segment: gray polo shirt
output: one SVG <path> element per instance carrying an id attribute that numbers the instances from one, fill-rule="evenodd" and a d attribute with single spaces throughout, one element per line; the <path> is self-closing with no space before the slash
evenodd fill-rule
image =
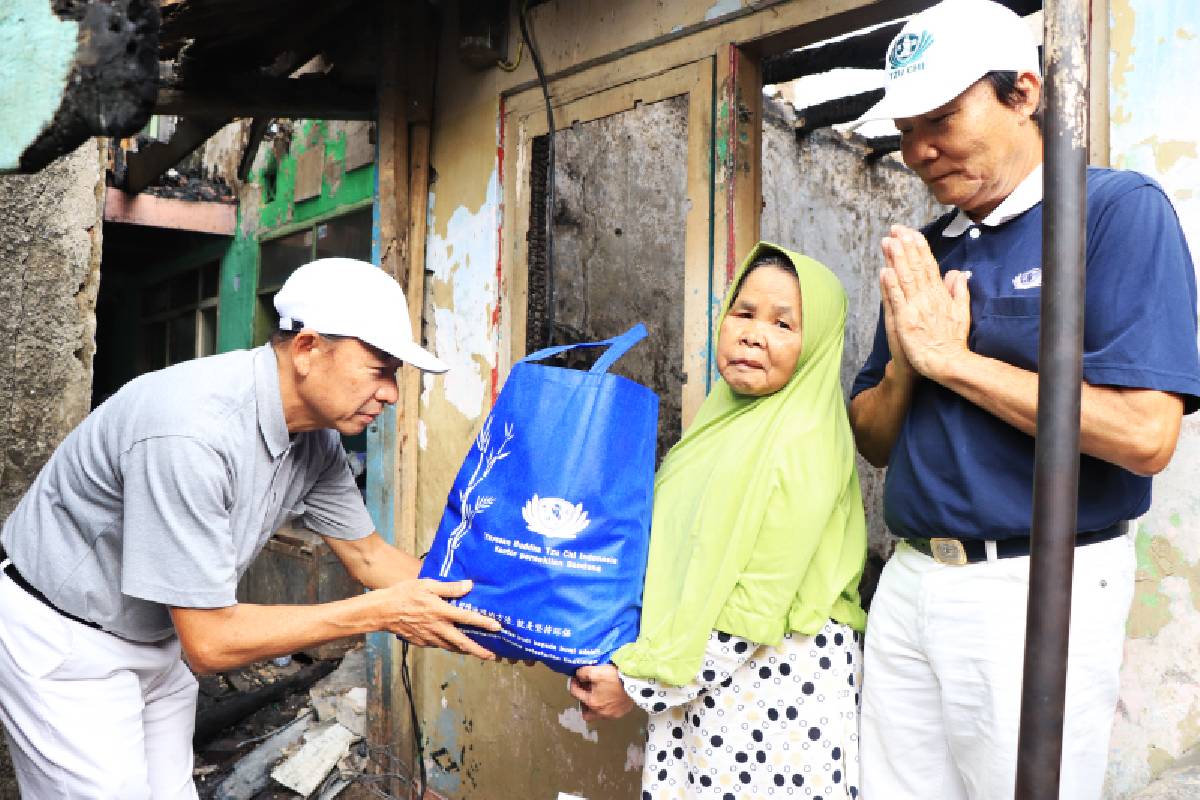
<path id="1" fill-rule="evenodd" d="M 174 633 L 168 607 L 218 608 L 234 605 L 236 582 L 276 528 L 295 518 L 320 535 L 357 540 L 375 529 L 351 476 L 337 433 L 331 429 L 289 436 L 284 420 L 275 354 L 269 345 L 250 351 L 238 351 L 187 362 L 134 379 L 94 411 L 58 447 L 0 531 L 0 541 L 21 573 L 58 607 L 133 641 L 161 641 Z"/>

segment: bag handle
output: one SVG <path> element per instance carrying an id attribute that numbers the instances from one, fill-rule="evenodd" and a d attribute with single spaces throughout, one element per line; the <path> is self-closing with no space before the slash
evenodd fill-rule
<path id="1" fill-rule="evenodd" d="M 639 322 L 623 334 L 602 341 L 577 343 L 548 347 L 528 355 L 520 361 L 528 362 L 539 361 L 575 349 L 608 346 L 608 350 L 598 359 L 589 371 L 593 374 L 602 374 L 607 372 L 617 360 L 648 335 L 645 325 Z"/>

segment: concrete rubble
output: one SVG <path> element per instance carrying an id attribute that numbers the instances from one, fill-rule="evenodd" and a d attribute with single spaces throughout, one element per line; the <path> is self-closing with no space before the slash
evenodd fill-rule
<path id="1" fill-rule="evenodd" d="M 273 780 L 306 798 L 311 796 L 338 762 L 349 755 L 351 744 L 360 737 L 338 722 L 332 722 L 307 738 L 302 747 L 277 766 L 270 774 Z"/>

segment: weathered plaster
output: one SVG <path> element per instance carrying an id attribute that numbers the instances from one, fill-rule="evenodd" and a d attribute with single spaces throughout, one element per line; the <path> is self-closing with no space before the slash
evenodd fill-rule
<path id="1" fill-rule="evenodd" d="M 1135 639 L 1153 638 L 1172 620 L 1170 605 L 1164 593 L 1163 580 L 1169 576 L 1164 573 L 1164 556 L 1170 557 L 1170 542 L 1162 537 L 1154 537 L 1140 530 L 1136 542 L 1137 564 L 1134 599 L 1127 627 L 1128 635 Z"/>
<path id="2" fill-rule="evenodd" d="M 86 415 L 90 407 L 96 295 L 99 288 L 102 222 L 103 174 L 97 140 L 93 140 L 35 175 L 0 177 L 0 264 L 6 273 L 0 287 L 0 520 L 6 517 L 59 442 Z"/>
<path id="3" fill-rule="evenodd" d="M 645 747 L 639 743 L 632 743 L 627 746 L 625 763 L 623 769 L 628 772 L 632 772 L 640 774 L 645 762 Z"/>
<path id="4" fill-rule="evenodd" d="M 614 0 L 606 3 L 566 3 L 539 5 L 530 12 L 538 39 L 544 49 L 545 70 L 552 73 L 569 64 L 575 64 L 703 22 L 741 10 L 742 0 L 689 0 L 646 2 L 635 0 Z M 524 81 L 536 77 L 530 67 Z"/>
<path id="5" fill-rule="evenodd" d="M 1133 0 L 1110 0 L 1110 88 L 1114 122 L 1125 119 L 1127 115 L 1118 103 L 1118 97 L 1128 93 L 1127 77 L 1131 70 L 1135 53 L 1134 42 L 1135 13 Z"/>
<path id="6" fill-rule="evenodd" d="M 1112 798 L 1126 797 L 1200 742 L 1196 710 L 1200 703 L 1200 545 L 1200 493 L 1194 477 L 1200 469 L 1200 423 L 1188 417 L 1171 467 L 1155 481 L 1155 504 L 1142 522 L 1135 600 L 1130 617 L 1120 711 L 1114 733 L 1108 784 Z M 1139 170 L 1157 179 L 1173 201 L 1194 254 L 1200 246 L 1200 202 L 1193 189 L 1199 184 L 1200 107 L 1187 100 L 1194 97 L 1194 77 L 1200 70 L 1200 53 L 1191 41 L 1200 27 L 1200 8 L 1188 0 L 1113 0 L 1111 7 L 1113 57 L 1111 155 L 1114 166 Z"/>
<path id="7" fill-rule="evenodd" d="M 426 382 L 426 393 L 439 383 L 446 400 L 468 420 L 479 420 L 490 397 L 491 371 L 496 359 L 492 312 L 497 302 L 496 259 L 499 190 L 498 173 L 493 168 L 483 203 L 474 211 L 460 205 L 447 219 L 444 236 L 433 230 L 427 240 L 426 263 L 433 302 L 430 309 L 435 331 L 435 353 L 451 367 L 445 375 L 433 377 Z"/>
<path id="8" fill-rule="evenodd" d="M 1160 181 L 1175 203 L 1194 254 L 1200 244 L 1200 202 L 1192 192 L 1200 183 L 1200 161 L 1197 157 L 1197 132 L 1200 128 L 1200 105 L 1190 101 L 1195 97 L 1195 76 L 1200 73 L 1200 49 L 1186 39 L 1200 31 L 1200 7 L 1190 0 L 1111 0 L 1111 12 L 1113 61 L 1110 95 L 1112 112 L 1111 153 L 1113 166 L 1142 171 Z M 1165 36 L 1167 45 L 1157 44 Z"/>
<path id="9" fill-rule="evenodd" d="M 1155 503 L 1140 523 L 1136 549 L 1138 559 L 1134 599 L 1129 619 L 1120 697 L 1113 733 L 1105 799 L 1118 800 L 1129 797 L 1173 765 L 1176 760 L 1200 744 L 1200 611 L 1200 526 L 1200 496 L 1194 479 L 1200 464 L 1200 420 L 1186 417 L 1180 444 L 1170 467 L 1155 479 Z"/>
<path id="10" fill-rule="evenodd" d="M 1161 774 L 1159 779 L 1145 789 L 1132 796 L 1132 800 L 1192 800 L 1200 795 L 1200 753 L 1193 751 L 1184 758 L 1173 763 L 1171 767 Z"/>
<path id="11" fill-rule="evenodd" d="M 1177 767 L 1175 762 L 1200 745 L 1200 509 L 1200 419 L 1186 417 L 1172 464 L 1155 479 L 1153 506 L 1140 523 L 1135 595 L 1129 619 L 1120 699 L 1114 727 L 1105 797 L 1114 800 L 1136 797 L 1194 797 L 1197 769 Z M 1113 166 L 1141 171 L 1157 180 L 1172 200 L 1194 255 L 1200 251 L 1200 199 L 1193 190 L 1200 185 L 1200 106 L 1193 102 L 1195 77 L 1200 71 L 1200 50 L 1192 41 L 1200 27 L 1200 7 L 1190 0 L 1111 0 L 1110 156 Z M 1141 794 L 1142 788 L 1159 775 L 1163 778 Z"/>
<path id="12" fill-rule="evenodd" d="M 1161 141 L 1158 136 L 1152 136 L 1137 143 L 1137 147 L 1148 147 L 1153 156 L 1157 175 L 1170 173 L 1180 160 L 1186 158 L 1197 159 L 1197 141 Z"/>
<path id="13" fill-rule="evenodd" d="M 63 99 L 77 47 L 79 22 L 63 19 L 53 13 L 50 0 L 8 0 L 0 13 L 0 172 L 17 169 L 23 152 L 52 121 Z"/>
<path id="14" fill-rule="evenodd" d="M 704 20 L 713 20 L 739 10 L 742 8 L 743 4 L 742 0 L 717 0 L 705 11 Z"/>
<path id="15" fill-rule="evenodd" d="M 583 717 L 582 712 L 578 707 L 567 707 L 558 716 L 558 724 L 566 730 L 577 734 L 587 741 L 595 743 L 599 741 L 599 735 L 597 731 L 591 729 Z"/>

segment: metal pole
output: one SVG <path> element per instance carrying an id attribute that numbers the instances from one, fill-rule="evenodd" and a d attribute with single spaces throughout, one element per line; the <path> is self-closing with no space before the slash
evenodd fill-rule
<path id="1" fill-rule="evenodd" d="M 1065 692 L 1077 502 L 1083 326 L 1088 96 L 1088 0 L 1045 0 L 1045 142 L 1041 325 L 1031 553 L 1024 672 L 1015 797 L 1021 800 L 1055 800 L 1059 795 Z"/>

